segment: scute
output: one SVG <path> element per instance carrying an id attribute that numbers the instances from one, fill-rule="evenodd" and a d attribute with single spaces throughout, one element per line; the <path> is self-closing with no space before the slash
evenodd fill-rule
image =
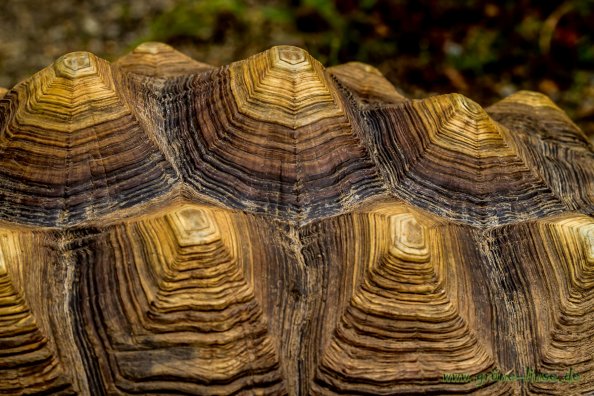
<path id="1" fill-rule="evenodd" d="M 168 193 L 176 183 L 177 176 L 172 166 L 166 161 L 152 137 L 153 132 L 143 127 L 119 84 L 122 76 L 114 72 L 109 63 L 88 53 L 79 52 L 68 54 L 56 61 L 53 67 L 47 68 L 15 87 L 0 105 L 3 120 L 0 138 L 0 193 L 2 200 L 0 219 L 23 224 L 50 226 L 73 224 L 107 215 L 113 211 L 146 202 L 148 197 L 157 198 Z"/>
<path id="2" fill-rule="evenodd" d="M 593 394 L 594 388 L 594 152 L 585 136 L 554 103 L 541 94 L 521 91 L 485 109 L 464 95 L 452 94 L 419 99 L 406 99 L 374 67 L 356 62 L 325 68 L 302 48 L 279 46 L 223 67 L 202 64 L 161 43 L 145 43 L 112 64 L 86 52 L 72 52 L 8 91 L 0 89 L 0 393 L 10 394 L 377 395 L 412 394 L 531 395 Z M 493 373 L 522 375 L 528 371 L 566 378 L 570 369 L 571 379 L 553 382 L 477 380 Z M 468 381 L 448 381 L 451 374 L 462 374 Z"/>

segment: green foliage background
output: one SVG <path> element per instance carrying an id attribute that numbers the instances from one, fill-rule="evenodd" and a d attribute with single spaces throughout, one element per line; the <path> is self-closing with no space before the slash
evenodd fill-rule
<path id="1" fill-rule="evenodd" d="M 414 1 L 386 0 L 92 0 L 81 2 L 75 0 L 8 0 L 0 3 L 0 85 L 9 86 L 47 65 L 64 53 L 75 50 L 88 50 L 112 61 L 143 41 L 160 41 L 168 43 L 198 60 L 215 65 L 221 65 L 244 58 L 275 45 L 290 44 L 302 47 L 327 66 L 355 60 L 369 63 L 379 68 L 406 96 L 419 97 L 437 93 L 460 92 L 486 106 L 520 89 L 536 90 L 548 95 L 570 114 L 589 134 L 594 135 L 594 0 L 543 1 L 539 0 L 420 0 Z"/>
<path id="2" fill-rule="evenodd" d="M 149 33 L 138 40 L 165 41 L 211 63 L 222 64 L 248 56 L 276 44 L 294 44 L 305 48 L 324 64 L 329 65 L 355 60 L 375 65 L 406 94 L 416 97 L 434 93 L 458 91 L 486 105 L 520 89 L 538 90 L 549 95 L 583 124 L 584 128 L 591 130 L 590 119 L 594 120 L 594 38 L 591 28 L 594 24 L 594 1 L 545 2 L 524 0 L 487 2 L 483 1 L 425 0 L 414 1 L 382 0 L 308 0 L 274 1 L 223 0 L 203 1 L 181 0 L 169 11 L 156 17 L 151 23 Z"/>

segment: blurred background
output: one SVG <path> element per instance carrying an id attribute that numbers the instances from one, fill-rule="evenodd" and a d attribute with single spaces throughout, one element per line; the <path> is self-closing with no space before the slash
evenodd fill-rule
<path id="1" fill-rule="evenodd" d="M 113 61 L 144 41 L 162 41 L 203 62 L 219 66 L 243 58 L 278 44 L 290 44 L 302 47 L 327 66 L 355 60 L 373 64 L 408 97 L 422 97 L 438 93 L 459 92 L 486 106 L 520 89 L 536 90 L 547 94 L 573 118 L 590 136 L 594 137 L 594 0 L 552 1 L 530 0 L 468 1 L 460 0 L 358 0 L 89 0 L 3 0 L 0 4 L 0 85 L 8 88 L 70 51 L 86 50 Z"/>

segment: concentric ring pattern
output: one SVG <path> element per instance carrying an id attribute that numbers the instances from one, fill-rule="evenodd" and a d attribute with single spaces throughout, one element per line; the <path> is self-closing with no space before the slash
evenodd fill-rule
<path id="1" fill-rule="evenodd" d="M 0 90 L 0 394 L 121 395 L 445 395 L 569 395 L 594 394 L 594 153 L 583 133 L 544 95 L 521 91 L 485 109 L 459 93 L 414 100 L 404 97 L 374 67 L 355 62 L 326 69 L 303 49 L 282 45 L 224 67 L 202 64 L 161 43 L 145 43 L 112 64 L 87 52 L 72 52 L 10 90 Z"/>

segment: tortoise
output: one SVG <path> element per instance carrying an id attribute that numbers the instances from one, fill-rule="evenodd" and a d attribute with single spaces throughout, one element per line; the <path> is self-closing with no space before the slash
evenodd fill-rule
<path id="1" fill-rule="evenodd" d="M 0 394 L 118 395 L 139 394 L 248 395 L 384 395 L 411 394 L 541 395 L 594 394 L 594 152 L 583 132 L 547 96 L 523 90 L 485 109 L 460 93 L 408 100 L 372 66 L 356 62 L 325 68 L 301 48 L 281 45 L 227 66 L 213 67 L 193 60 L 163 43 L 145 43 L 112 64 L 87 52 L 70 53 L 0 96 L 0 373 Z"/>

